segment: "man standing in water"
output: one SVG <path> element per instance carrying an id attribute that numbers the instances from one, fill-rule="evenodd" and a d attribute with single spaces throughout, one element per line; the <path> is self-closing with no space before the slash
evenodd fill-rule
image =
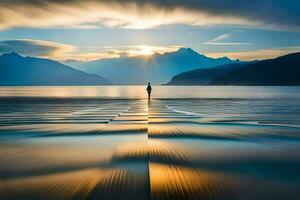
<path id="1" fill-rule="evenodd" d="M 151 84 L 149 81 L 146 89 L 148 94 L 148 100 L 150 100 L 151 94 L 152 89 Z"/>

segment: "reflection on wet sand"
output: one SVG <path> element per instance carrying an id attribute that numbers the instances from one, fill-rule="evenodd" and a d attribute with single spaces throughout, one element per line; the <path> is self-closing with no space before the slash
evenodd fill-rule
<path id="1" fill-rule="evenodd" d="M 16 100 L 0 99 L 1 108 L 0 129 L 0 199 L 100 199 L 181 199 L 235 199 L 239 200 L 262 199 L 289 199 L 296 200 L 300 195 L 300 128 L 296 116 L 300 117 L 300 113 L 294 103 L 288 102 L 244 100 L 152 100 L 150 103 L 144 100 L 103 100 L 88 99 L 75 101 L 71 99 L 52 99 Z M 273 109 L 277 106 L 283 106 L 291 110 Z M 259 112 L 254 112 L 251 105 L 257 106 Z"/>
<path id="2" fill-rule="evenodd" d="M 87 170 L 63 173 L 58 173 L 51 175 L 18 178 L 7 180 L 2 181 L 0 185 L 1 185 L 0 190 L 2 193 L 3 197 L 10 198 L 21 197 L 25 199 L 34 199 L 38 198 L 45 199 L 72 199 L 76 197 L 78 199 L 83 199 L 98 185 L 102 184 L 109 179 L 116 176 L 120 177 L 119 179 L 124 176 L 124 171 L 118 170 L 108 170 L 91 169 Z"/>
<path id="3" fill-rule="evenodd" d="M 229 195 L 230 191 L 229 188 L 226 188 L 225 179 L 221 179 L 218 175 L 208 171 L 204 171 L 192 169 L 174 165 L 165 165 L 154 163 L 150 163 L 150 178 L 151 198 L 154 199 L 205 199 L 226 199 L 230 197 Z"/>
<path id="4" fill-rule="evenodd" d="M 128 196 L 120 199 L 132 199 L 147 198 L 144 193 L 137 190 L 144 190 L 148 189 L 147 180 L 143 179 L 145 174 L 139 174 L 139 172 L 132 172 L 132 171 L 120 168 L 102 169 L 95 169 L 90 169 L 71 172 L 59 173 L 41 176 L 27 177 L 18 178 L 1 181 L 0 186 L 0 191 L 1 195 L 0 197 L 12 199 L 82 199 L 91 198 L 94 196 L 98 199 L 107 199 L 108 197 L 112 199 L 119 199 L 118 193 L 125 194 Z"/>
<path id="5" fill-rule="evenodd" d="M 271 199 L 297 199 L 300 193 L 299 190 L 299 184 L 294 182 L 289 182 L 278 180 L 274 180 L 270 177 L 266 178 L 262 178 L 247 176 L 237 173 L 227 173 L 209 170 L 203 170 L 200 168 L 194 168 L 154 163 L 150 163 L 150 177 L 151 199 L 163 199 L 174 200 L 187 199 L 191 200 L 198 199 Z"/>
<path id="6" fill-rule="evenodd" d="M 162 161 L 166 161 L 170 162 L 173 160 L 181 161 L 185 161 L 186 160 L 186 156 L 189 156 L 189 153 L 184 150 L 181 146 L 161 141 L 150 139 L 146 145 L 144 144 L 129 144 L 123 145 L 117 148 L 113 155 L 113 160 L 119 161 L 120 160 L 136 161 L 137 160 L 149 160 L 149 158 Z"/>
<path id="7" fill-rule="evenodd" d="M 164 137 L 168 138 L 175 137 L 181 137 L 185 138 L 190 137 L 200 138 L 223 139 L 245 139 L 245 137 L 251 138 L 264 137 L 270 137 L 289 138 L 300 139 L 299 128 L 274 126 L 268 125 L 264 125 L 256 126 L 258 125 L 238 124 L 220 124 L 216 123 L 212 124 L 187 124 L 177 123 L 176 125 L 172 124 L 150 124 L 148 133 L 150 138 L 159 138 Z"/>

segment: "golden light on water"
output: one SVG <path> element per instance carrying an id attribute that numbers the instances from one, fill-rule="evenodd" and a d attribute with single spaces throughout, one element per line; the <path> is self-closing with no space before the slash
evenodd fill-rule
<path id="1" fill-rule="evenodd" d="M 151 104 L 146 100 L 87 100 L 63 100 L 62 105 L 45 100 L 27 104 L 22 102 L 18 104 L 22 109 L 21 115 L 10 102 L 2 102 L 3 107 L 11 111 L 1 116 L 0 133 L 8 139 L 0 142 L 0 199 L 22 200 L 27 199 L 122 199 L 138 200 L 143 199 L 159 200 L 230 199 L 244 199 L 253 195 L 266 198 L 277 196 L 271 199 L 288 199 L 300 189 L 297 181 L 299 169 L 285 163 L 300 164 L 298 137 L 299 128 L 293 127 L 245 123 L 241 122 L 213 122 L 225 119 L 224 115 L 211 117 L 199 116 L 194 113 L 202 111 L 200 108 L 204 102 L 189 104 L 181 100 L 151 100 Z M 296 139 L 293 144 L 281 139 Z M 248 120 L 253 119 L 253 112 L 250 116 L 243 116 Z M 274 168 L 274 163 L 279 163 L 280 168 Z M 266 177 L 273 177 L 270 182 Z M 235 119 L 231 114 L 230 119 Z"/>
<path id="2" fill-rule="evenodd" d="M 165 165 L 154 163 L 150 163 L 150 182 L 151 194 L 153 199 L 197 199 L 201 198 L 206 199 L 227 199 L 224 197 L 228 196 L 228 191 L 225 184 L 224 180 L 220 179 L 217 174 L 210 172 L 202 170 L 197 170 L 183 167 L 179 166 L 169 165 Z"/>
<path id="3" fill-rule="evenodd" d="M 2 181 L 0 184 L 1 187 L 0 192 L 12 190 L 15 192 L 12 194 L 6 194 L 13 199 L 15 196 L 19 196 L 35 198 L 36 194 L 40 193 L 40 195 L 44 194 L 45 198 L 50 199 L 70 199 L 79 198 L 83 199 L 98 185 L 105 184 L 106 181 L 114 176 L 122 176 L 122 170 L 108 170 L 91 169 L 87 170 L 77 171 L 72 172 L 51 174 L 50 175 L 29 177 L 13 179 L 6 181 Z"/>

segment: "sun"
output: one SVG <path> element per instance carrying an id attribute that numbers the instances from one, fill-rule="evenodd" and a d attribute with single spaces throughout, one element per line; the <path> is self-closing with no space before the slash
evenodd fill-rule
<path id="1" fill-rule="evenodd" d="M 139 49 L 138 54 L 141 55 L 145 56 L 149 56 L 154 54 L 153 48 L 151 46 L 145 45 L 143 45 L 139 47 Z"/>

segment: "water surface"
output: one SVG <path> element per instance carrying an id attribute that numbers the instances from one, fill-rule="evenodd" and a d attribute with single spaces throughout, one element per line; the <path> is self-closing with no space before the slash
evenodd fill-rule
<path id="1" fill-rule="evenodd" d="M 228 98 L 300 98 L 300 86 L 295 86 L 291 87 L 285 86 L 233 86 L 153 86 L 152 98 L 157 98 Z M 43 86 L 37 87 L 0 87 L 0 96 L 5 97 L 9 96 L 10 97 L 14 96 L 21 97 L 76 97 L 81 98 L 85 97 L 108 98 L 147 98 L 146 87 L 144 86 L 69 86 L 65 87 L 61 86 Z"/>
<path id="2" fill-rule="evenodd" d="M 0 199 L 129 199 L 181 199 L 224 199 L 237 200 L 254 199 L 263 200 L 300 199 L 300 106 L 299 87 L 154 87 L 154 98 L 150 101 L 144 99 L 145 87 L 115 87 L 67 87 L 1 88 L 0 111 Z"/>

